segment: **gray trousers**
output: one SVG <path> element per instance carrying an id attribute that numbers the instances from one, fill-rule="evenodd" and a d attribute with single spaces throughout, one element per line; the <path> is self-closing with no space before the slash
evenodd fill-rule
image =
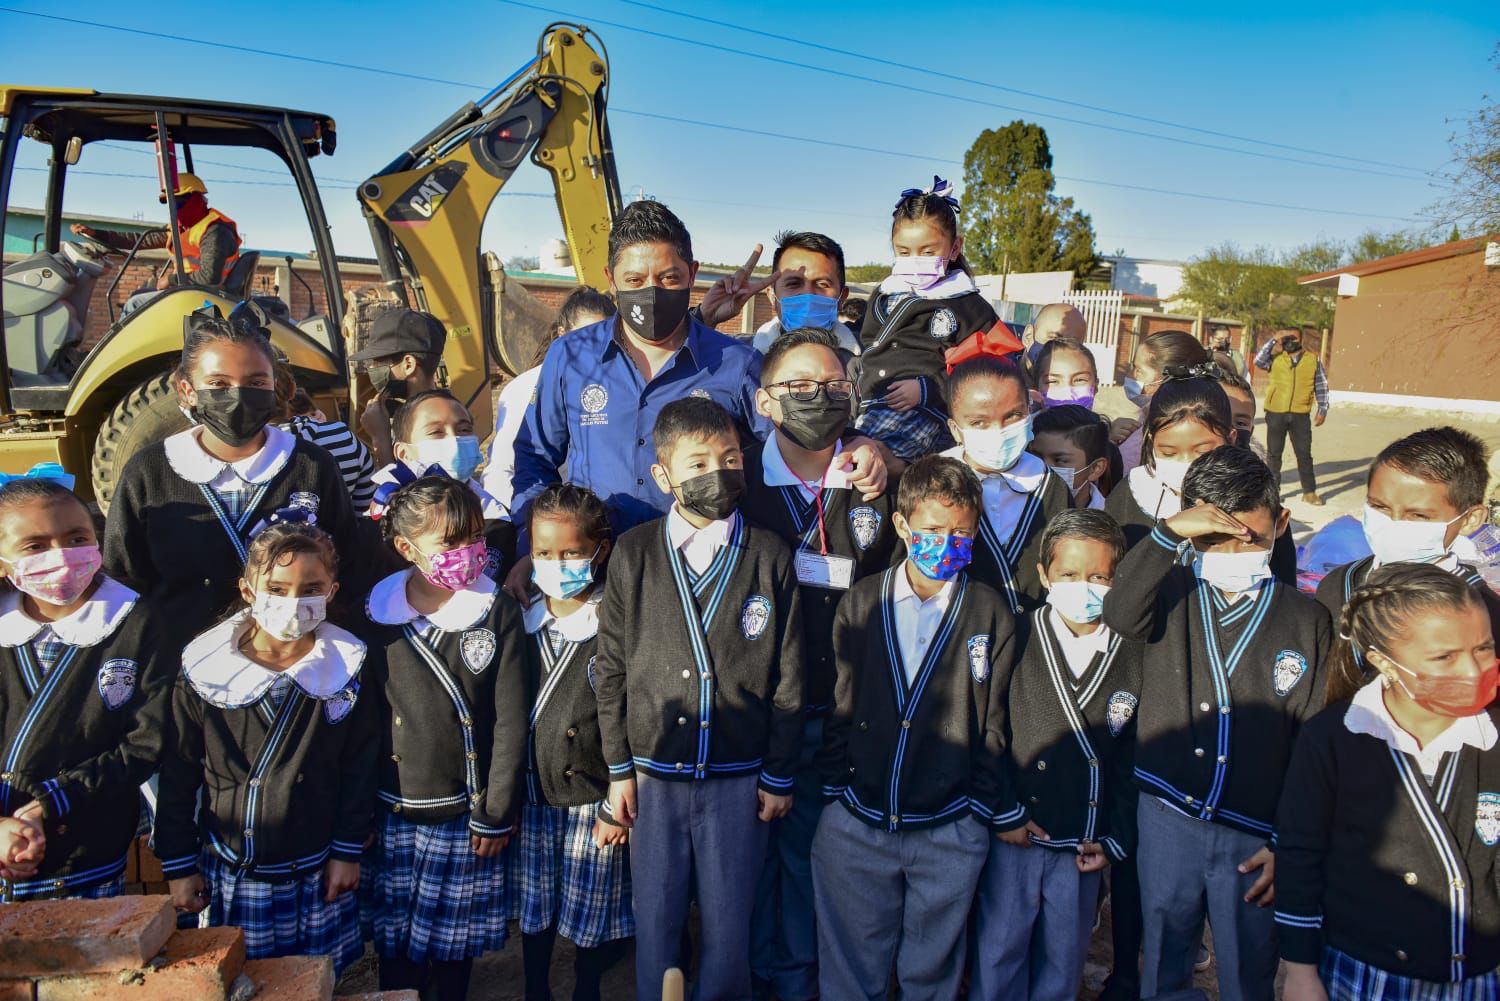
<path id="1" fill-rule="evenodd" d="M 771 824 L 765 862 L 760 875 L 751 929 L 751 968 L 755 976 L 771 982 L 779 1001 L 805 1001 L 818 997 L 817 944 L 811 860 L 813 839 L 823 807 L 820 776 L 814 767 L 814 758 L 822 743 L 823 719 L 808 719 L 804 724 L 801 758 L 793 779 L 793 806 L 787 816 Z"/>
<path id="2" fill-rule="evenodd" d="M 692 996 L 699 1001 L 743 1001 L 750 997 L 749 934 L 755 887 L 765 851 L 767 825 L 758 820 L 757 775 L 683 782 L 663 781 L 637 772 L 638 816 L 629 839 L 633 905 L 636 918 L 636 977 L 638 1001 L 654 1001 L 661 997 L 663 973 L 671 967 L 686 967 L 686 958 L 679 955 L 694 890 L 699 906 L 701 937 L 699 970 Z"/>
<path id="3" fill-rule="evenodd" d="M 903 1000 L 948 999 L 956 996 L 964 967 L 968 916 L 991 834 L 970 816 L 938 827 L 891 833 L 856 820 L 843 805 L 833 804 L 824 809 L 813 844 L 812 859 L 816 897 L 821 997 L 841 1001 L 885 999 L 893 967 Z"/>
<path id="4" fill-rule="evenodd" d="M 1036 846 L 1018 847 L 992 837 L 979 889 L 976 923 L 976 946 L 969 998 L 973 1001 L 1072 1001 L 1078 996 L 1093 926 L 1102 872 L 1079 873 L 1075 853 L 1050 850 Z"/>
<path id="5" fill-rule="evenodd" d="M 1273 908 L 1247 903 L 1243 898 L 1261 873 L 1240 874 L 1237 867 L 1266 844 L 1265 838 L 1184 816 L 1154 797 L 1142 794 L 1138 808 L 1139 845 L 1137 853 L 1144 927 L 1141 998 L 1148 998 L 1190 987 L 1194 960 L 1201 942 L 1205 916 L 1212 929 L 1221 1001 L 1272 1001 L 1278 957 Z"/>

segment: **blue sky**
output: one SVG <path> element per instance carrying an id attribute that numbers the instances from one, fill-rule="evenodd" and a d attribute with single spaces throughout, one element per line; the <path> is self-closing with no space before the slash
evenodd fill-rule
<path id="1" fill-rule="evenodd" d="M 1491 57 L 1500 38 L 1500 3 L 1223 4 L 1009 3 L 701 3 L 660 7 L 961 77 L 961 82 L 771 39 L 618 0 L 462 0 L 444 5 L 268 1 L 211 5 L 200 38 L 470 83 L 450 86 L 86 27 L 0 10 L 6 77 L 13 82 L 216 98 L 306 108 L 338 119 L 338 155 L 314 162 L 341 254 L 371 252 L 352 188 L 451 111 L 524 63 L 548 20 L 575 18 L 597 27 L 612 59 L 612 125 L 622 186 L 666 201 L 688 222 L 701 260 L 734 261 L 782 228 L 819 229 L 843 242 L 851 263 L 886 259 L 889 209 L 902 188 L 960 174 L 962 155 L 979 131 L 1023 117 L 1047 127 L 1060 191 L 1093 216 L 1100 252 L 1182 260 L 1224 241 L 1277 247 L 1406 226 L 1438 193 L 1418 173 L 1444 167 L 1453 124 L 1500 90 L 1500 71 Z M 236 219 L 252 246 L 305 250 L 311 245 L 290 188 L 277 187 L 271 158 L 237 151 L 212 157 L 238 166 L 200 166 L 216 204 Z M 162 218 L 148 157 L 127 150 L 90 149 L 79 169 L 143 177 L 74 177 L 68 191 L 69 210 Z M 531 254 L 560 228 L 546 176 L 527 164 L 491 213 L 484 246 L 505 256 Z M 22 3 L 13 8 L 170 34 L 191 33 L 193 18 L 152 16 L 150 7 L 78 0 L 66 6 Z M 1359 163 L 1212 136 L 994 89 L 988 83 L 1190 126 L 1396 166 Z M 1091 180 L 1365 215 L 1324 214 L 1109 187 Z M 795 142 L 639 117 L 631 110 L 826 141 Z M 40 204 L 41 173 L 21 173 L 13 203 Z M 1230 152 L 1090 127 L 1082 121 L 1234 148 Z M 906 154 L 860 152 L 825 144 L 840 143 Z M 631 27 L 693 40 L 685 43 L 632 31 Z M 39 145 L 24 164 L 41 165 Z"/>

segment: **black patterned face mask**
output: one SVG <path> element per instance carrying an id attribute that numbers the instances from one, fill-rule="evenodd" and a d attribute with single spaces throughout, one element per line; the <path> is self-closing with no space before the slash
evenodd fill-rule
<path id="1" fill-rule="evenodd" d="M 226 444 L 237 447 L 249 443 L 266 426 L 275 410 L 276 403 L 274 390 L 251 387 L 202 388 L 196 391 L 198 403 L 191 408 L 193 418 Z"/>
<path id="2" fill-rule="evenodd" d="M 660 342 L 670 337 L 681 324 L 689 309 L 690 288 L 670 289 L 654 285 L 636 289 L 617 289 L 616 296 L 620 316 L 631 332 L 650 342 Z"/>

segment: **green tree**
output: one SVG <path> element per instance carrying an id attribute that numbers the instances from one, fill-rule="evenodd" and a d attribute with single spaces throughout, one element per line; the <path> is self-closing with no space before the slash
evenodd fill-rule
<path id="1" fill-rule="evenodd" d="M 1262 247 L 1245 251 L 1229 242 L 1207 251 L 1184 267 L 1182 288 L 1179 295 L 1212 316 L 1242 319 L 1249 331 L 1262 331 L 1303 324 L 1322 326 L 1328 323 L 1332 308 L 1324 296 L 1297 285 L 1296 278 L 1308 266 L 1326 262 L 1331 251 L 1328 245 L 1311 245 L 1283 258 Z M 1335 255 L 1332 267 L 1339 264 Z"/>
<path id="2" fill-rule="evenodd" d="M 1041 126 L 1017 120 L 1002 128 L 984 130 L 965 153 L 963 213 L 965 255 L 977 273 L 985 273 L 1071 270 L 1080 274 L 1091 270 L 1095 263 L 1094 234 L 1090 216 L 1076 209 L 1072 200 L 1054 195 L 1053 159 L 1046 133 Z"/>
<path id="3" fill-rule="evenodd" d="M 1427 241 L 1421 235 L 1407 231 L 1397 231 L 1386 234 L 1371 230 L 1359 235 L 1348 248 L 1347 263 L 1358 263 L 1396 255 L 1418 249 L 1426 245 Z"/>
<path id="4" fill-rule="evenodd" d="M 868 283 L 877 283 L 882 281 L 891 274 L 892 268 L 889 264 L 868 263 L 861 265 L 851 265 L 847 267 L 847 280 L 851 282 Z"/>

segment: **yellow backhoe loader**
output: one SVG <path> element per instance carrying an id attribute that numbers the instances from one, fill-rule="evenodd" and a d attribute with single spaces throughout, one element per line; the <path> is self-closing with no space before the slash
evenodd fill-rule
<path id="1" fill-rule="evenodd" d="M 346 324 L 339 264 L 309 159 L 336 152 L 336 125 L 329 115 L 204 100 L 104 94 L 86 90 L 0 86 L 0 202 L 9 207 L 18 148 L 28 140 L 46 144 L 50 154 L 40 249 L 5 266 L 0 302 L 5 317 L 0 366 L 0 472 L 22 472 L 38 462 L 56 461 L 76 477 L 76 490 L 106 508 L 119 474 L 134 452 L 186 426 L 170 376 L 180 355 L 184 316 L 210 300 L 226 314 L 249 293 L 260 254 L 246 249 L 218 287 L 185 282 L 169 287 L 126 315 L 115 316 L 101 339 L 84 351 L 83 336 L 91 296 L 113 249 L 93 242 L 61 239 L 66 176 L 92 143 L 137 144 L 154 152 L 163 196 L 180 168 L 192 173 L 194 156 L 214 146 L 264 148 L 283 161 L 300 194 L 329 311 L 294 321 L 282 307 L 272 319 L 272 338 L 319 407 L 355 425 L 367 383 L 348 368 L 360 331 Z M 492 427 L 491 378 L 521 371 L 545 337 L 550 315 L 480 245 L 484 221 L 494 199 L 527 156 L 551 174 L 563 228 L 579 281 L 603 287 L 608 231 L 621 202 L 606 117 L 609 66 L 601 43 L 586 27 L 556 22 L 543 31 L 534 57 L 483 98 L 467 103 L 357 188 L 382 273 L 379 299 L 432 311 L 449 331 L 443 364 L 450 389 L 472 409 L 478 428 Z M 183 276 L 182 251 L 173 246 L 171 267 Z M 176 232 L 176 203 L 166 197 L 171 232 Z M 123 276 L 136 250 L 115 268 Z"/>

